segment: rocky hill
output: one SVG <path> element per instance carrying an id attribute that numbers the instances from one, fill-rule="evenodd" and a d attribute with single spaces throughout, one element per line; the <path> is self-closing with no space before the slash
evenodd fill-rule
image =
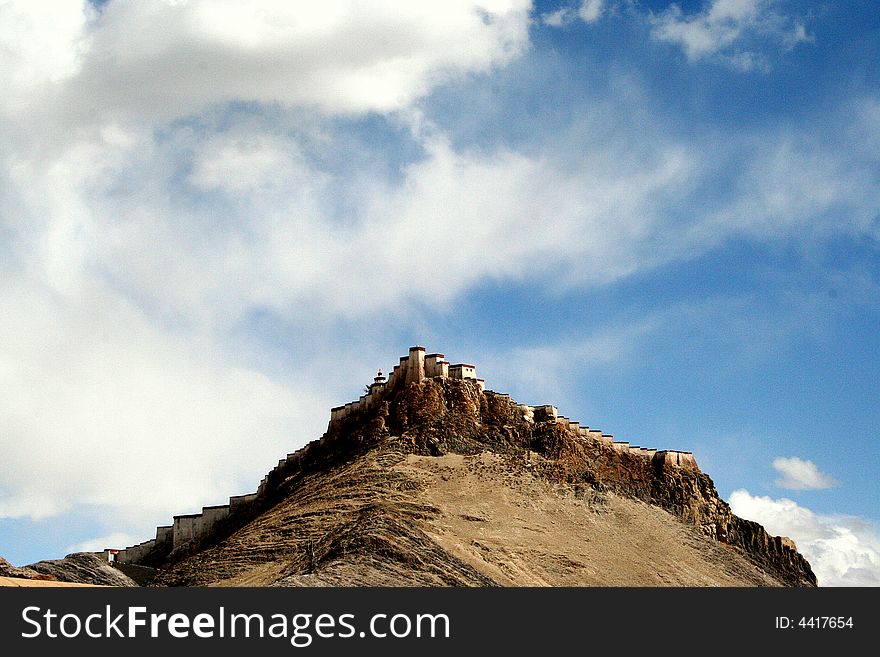
<path id="1" fill-rule="evenodd" d="M 72 553 L 62 559 L 41 561 L 24 567 L 16 567 L 0 557 L 0 577 L 46 582 L 50 584 L 57 583 L 69 583 L 108 586 L 138 586 L 135 582 L 110 564 L 99 555 L 92 553 Z"/>
<path id="2" fill-rule="evenodd" d="M 217 520 L 181 538 L 178 523 L 200 521 L 212 506 L 198 516 L 179 516 L 154 539 L 133 550 L 139 564 L 158 568 L 152 586 L 237 585 L 253 586 L 362 585 L 816 586 L 814 572 L 789 539 L 769 535 L 759 524 L 736 517 L 688 453 L 638 449 L 559 417 L 553 407 L 524 407 L 504 395 L 485 390 L 473 371 L 425 366 L 424 355 L 411 351 L 387 382 L 379 378 L 359 402 L 335 409 L 326 435 L 280 462 L 251 497 L 217 515 Z"/>

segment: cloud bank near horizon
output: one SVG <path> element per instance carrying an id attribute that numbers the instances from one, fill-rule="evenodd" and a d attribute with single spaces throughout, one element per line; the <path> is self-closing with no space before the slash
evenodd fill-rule
<path id="1" fill-rule="evenodd" d="M 788 536 L 794 540 L 799 550 L 809 561 L 819 581 L 819 586 L 880 586 L 880 537 L 876 527 L 862 519 L 850 516 L 818 514 L 788 498 L 773 499 L 767 496 L 754 496 L 744 489 L 738 489 L 730 495 L 729 503 L 735 515 L 761 523 L 772 535 Z"/>

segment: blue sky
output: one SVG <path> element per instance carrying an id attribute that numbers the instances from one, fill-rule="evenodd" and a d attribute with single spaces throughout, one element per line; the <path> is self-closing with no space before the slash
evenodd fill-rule
<path id="1" fill-rule="evenodd" d="M 0 107 L 0 377 L 6 398 L 0 410 L 0 554 L 17 564 L 148 538 L 158 523 L 252 489 L 277 459 L 322 433 L 331 407 L 357 397 L 364 384 L 416 342 L 476 366 L 488 385 L 526 403 L 556 403 L 567 416 L 644 446 L 691 450 L 737 513 L 794 538 L 825 584 L 880 584 L 878 401 L 880 298 L 880 16 L 873 2 L 754 0 L 530 2 L 523 0 L 445 2 L 442 10 L 410 3 L 143 2 L 71 2 L 10 2 L 0 7 L 0 75 L 6 93 Z"/>

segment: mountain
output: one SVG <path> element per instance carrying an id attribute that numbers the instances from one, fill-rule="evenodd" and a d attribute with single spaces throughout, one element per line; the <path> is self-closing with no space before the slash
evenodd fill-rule
<path id="1" fill-rule="evenodd" d="M 790 539 L 771 536 L 758 524 L 735 516 L 689 452 L 639 448 L 560 416 L 555 407 L 520 405 L 507 395 L 486 390 L 473 365 L 451 365 L 442 356 L 414 346 L 386 379 L 379 374 L 360 400 L 332 409 L 327 433 L 280 461 L 253 494 L 231 498 L 228 505 L 205 507 L 201 513 L 177 516 L 171 525 L 158 528 L 156 538 L 125 550 L 105 552 L 122 568 L 151 568 L 153 586 L 328 586 L 374 585 L 483 586 L 817 586 L 813 571 Z"/>

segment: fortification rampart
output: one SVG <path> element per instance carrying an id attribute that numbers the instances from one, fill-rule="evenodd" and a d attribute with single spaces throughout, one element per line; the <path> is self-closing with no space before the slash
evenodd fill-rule
<path id="1" fill-rule="evenodd" d="M 245 518 L 254 510 L 270 489 L 296 470 L 315 446 L 323 443 L 334 426 L 354 413 L 368 409 L 407 385 L 417 385 L 428 379 L 441 378 L 475 381 L 485 394 L 505 398 L 527 422 L 550 422 L 575 435 L 578 439 L 599 442 L 620 453 L 625 453 L 671 466 L 689 469 L 699 469 L 691 453 L 672 450 L 655 450 L 632 445 L 625 441 L 615 441 L 613 436 L 560 415 L 554 405 L 529 405 L 513 403 L 507 394 L 486 391 L 484 381 L 477 378 L 476 367 L 467 363 L 450 364 L 442 353 L 426 354 L 423 347 L 416 346 L 409 349 L 408 355 L 401 357 L 386 380 L 380 371 L 364 395 L 357 400 L 331 409 L 328 433 L 293 453 L 288 454 L 261 480 L 256 492 L 229 497 L 228 504 L 203 507 L 200 513 L 174 516 L 171 525 L 157 527 L 155 538 L 120 550 L 109 549 L 104 552 L 110 557 L 111 553 L 119 563 L 139 563 L 151 555 L 158 554 L 164 555 L 210 537 L 224 521 L 232 517 Z"/>
<path id="2" fill-rule="evenodd" d="M 519 404 L 517 408 L 525 421 L 538 422 L 554 422 L 563 429 L 576 435 L 579 439 L 599 442 L 610 447 L 619 453 L 625 453 L 657 462 L 662 464 L 695 470 L 699 469 L 696 460 L 691 452 L 672 450 L 660 450 L 633 445 L 626 441 L 616 441 L 613 435 L 604 433 L 600 430 L 591 428 L 558 413 L 557 407 L 550 405 L 542 405 L 534 406 Z M 491 391 L 485 393 L 500 397 L 510 398 L 508 394 Z"/>

